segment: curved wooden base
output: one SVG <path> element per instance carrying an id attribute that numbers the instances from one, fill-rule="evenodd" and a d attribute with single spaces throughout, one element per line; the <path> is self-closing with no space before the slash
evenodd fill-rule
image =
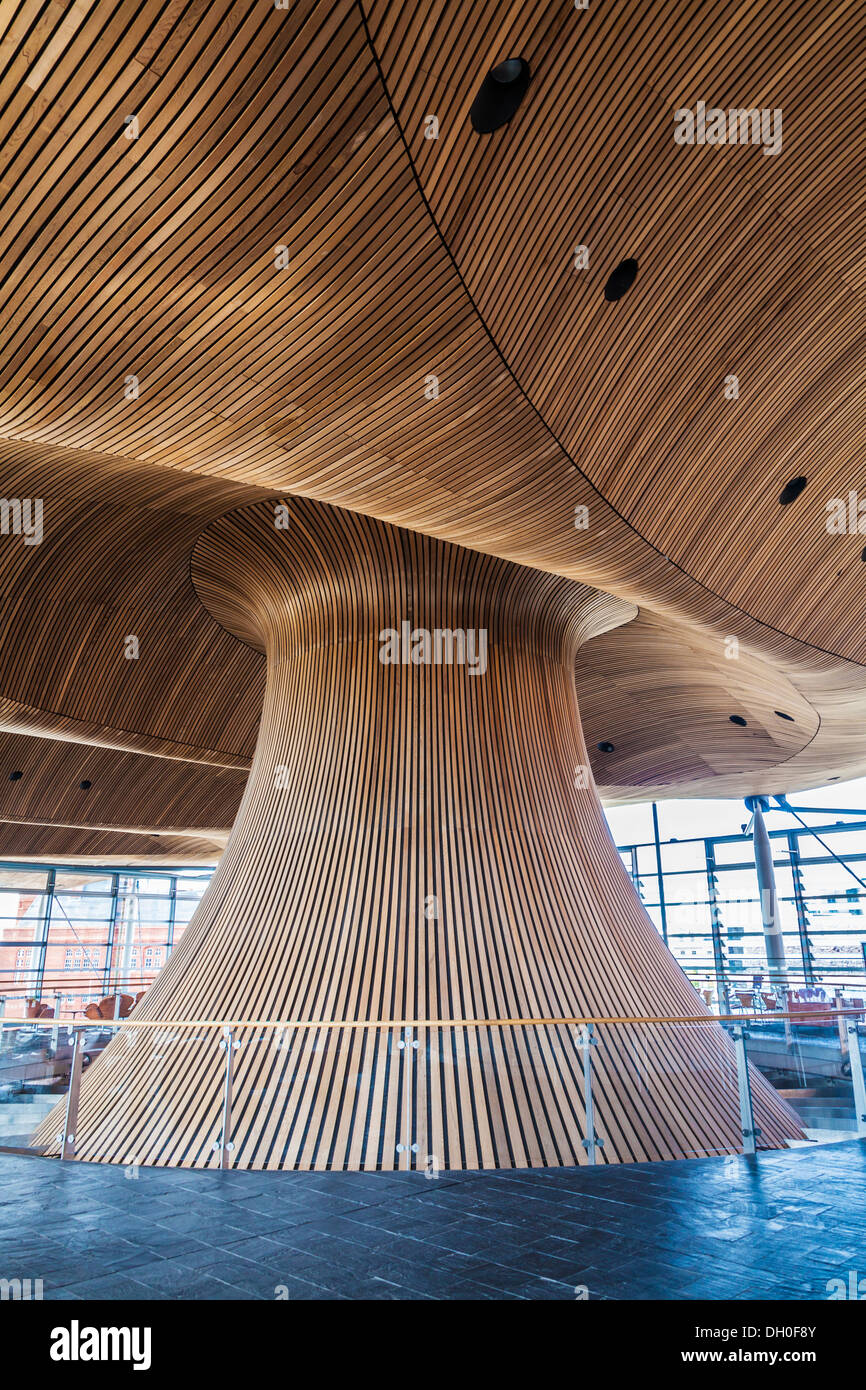
<path id="1" fill-rule="evenodd" d="M 313 502 L 291 499 L 289 528 L 277 529 L 278 509 L 263 503 L 212 523 L 198 543 L 192 572 L 200 597 L 222 625 L 268 653 L 268 680 L 256 756 L 228 848 L 191 925 L 135 1017 L 324 1020 L 445 1019 L 696 1014 L 697 998 L 642 908 L 610 838 L 589 772 L 574 689 L 575 657 L 583 641 L 634 616 L 628 605 L 573 583 Z M 234 1073 L 232 1162 L 240 1167 L 391 1168 L 407 1164 L 397 1145 L 418 1144 L 411 1163 L 444 1168 L 573 1164 L 586 1162 L 582 1056 L 568 1027 L 502 1029 L 423 1028 L 407 1049 L 398 1030 L 242 1034 Z M 596 1129 L 605 1139 L 602 1162 L 657 1159 L 740 1149 L 736 1074 L 729 1042 L 720 1026 L 602 1026 L 593 1056 Z M 145 1030 L 117 1039 L 84 1079 L 76 1148 L 80 1158 L 200 1166 L 214 1164 L 224 1062 L 216 1040 Z M 790 1110 L 754 1075 L 756 1119 L 769 1146 L 799 1133 Z M 469 635 L 466 664 L 446 663 L 456 629 Z"/>

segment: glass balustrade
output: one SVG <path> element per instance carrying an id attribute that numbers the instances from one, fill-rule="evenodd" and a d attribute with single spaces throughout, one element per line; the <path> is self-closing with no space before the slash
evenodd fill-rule
<path id="1" fill-rule="evenodd" d="M 795 1109 L 808 1143 L 866 1136 L 866 1033 L 863 1008 L 834 1001 L 802 1009 L 714 1017 L 360 1022 L 354 1023 L 89 1020 L 72 1024 L 48 1018 L 0 1019 L 0 1148 L 139 1166 L 154 1162 L 200 1167 L 394 1168 L 435 1174 L 443 1170 L 630 1162 L 638 1155 L 629 1117 L 639 1116 L 655 1159 L 745 1152 L 768 1146 L 753 1118 L 753 1087 L 766 1084 Z M 322 1117 L 338 1112 L 377 1117 L 369 1126 L 353 1123 L 350 1151 L 334 1162 L 334 1126 Z M 675 1146 L 664 1120 L 677 1110 L 677 1131 L 694 1136 L 688 1153 Z M 91 1105 L 82 1079 L 92 1066 L 100 1070 L 99 1106 Z M 488 1114 L 469 1123 L 468 1097 L 485 1095 Z"/>

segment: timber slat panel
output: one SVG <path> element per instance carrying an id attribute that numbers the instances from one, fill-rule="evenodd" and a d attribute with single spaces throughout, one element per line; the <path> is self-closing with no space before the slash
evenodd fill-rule
<path id="1" fill-rule="evenodd" d="M 633 617 L 627 605 L 564 580 L 312 502 L 294 499 L 288 531 L 275 529 L 274 507 L 262 503 L 213 522 L 197 545 L 192 577 L 213 617 L 263 645 L 269 662 L 265 704 L 253 767 L 227 849 L 191 924 L 139 1009 L 138 1017 L 345 1020 L 547 1017 L 695 1013 L 696 996 L 641 907 L 607 830 L 593 786 L 575 777 L 587 764 L 571 673 L 584 641 Z M 585 1163 L 581 1058 L 567 1027 L 534 1029 L 422 1029 L 412 1064 L 411 1121 L 422 1167 L 430 1154 L 444 1167 Z M 397 1034 L 286 1029 L 285 1037 L 243 1038 L 233 1083 L 233 1162 L 243 1167 L 399 1167 L 397 1144 L 405 1134 L 407 1062 Z M 731 1045 L 720 1027 L 654 1024 L 649 1044 L 638 1027 L 607 1028 L 595 1060 L 598 1114 L 608 1162 L 736 1150 L 740 1118 Z M 144 1030 L 119 1037 L 85 1077 L 76 1140 L 78 1158 L 201 1166 L 211 1164 L 221 1076 L 215 1038 L 197 1047 Z M 379 635 L 406 620 L 415 628 L 487 632 L 487 669 L 475 676 L 462 665 L 382 665 Z M 766 1083 L 753 1079 L 766 1143 L 780 1143 L 798 1128 Z"/>

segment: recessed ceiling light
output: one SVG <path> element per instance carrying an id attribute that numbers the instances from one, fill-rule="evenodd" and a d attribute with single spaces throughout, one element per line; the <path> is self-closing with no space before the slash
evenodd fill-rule
<path id="1" fill-rule="evenodd" d="M 90 780 L 82 780 L 79 784 L 80 789 L 87 790 L 91 788 L 92 784 Z"/>
<path id="2" fill-rule="evenodd" d="M 14 782 L 15 781 L 21 780 L 23 776 L 23 772 L 17 770 L 9 773 L 9 780 Z"/>
<path id="3" fill-rule="evenodd" d="M 490 74 L 491 79 L 501 85 L 509 85 L 516 81 L 523 75 L 524 69 L 528 67 L 521 58 L 507 59 L 493 69 Z"/>
<path id="4" fill-rule="evenodd" d="M 614 302 L 622 298 L 635 282 L 638 271 L 638 262 L 634 259 L 626 259 L 617 266 L 610 276 L 604 288 L 604 298 L 609 302 Z"/>
<path id="5" fill-rule="evenodd" d="M 522 58 L 511 58 L 500 63 L 488 73 L 470 109 L 470 120 L 475 132 L 484 134 L 491 133 L 510 121 L 519 107 L 527 91 L 531 76 L 530 65 Z"/>
<path id="6" fill-rule="evenodd" d="M 794 722 L 793 717 L 788 714 L 778 710 L 776 710 L 775 713 L 778 717 L 782 719 L 790 722 Z"/>
<path id="7" fill-rule="evenodd" d="M 780 504 L 784 506 L 792 503 L 800 496 L 807 485 L 807 478 L 804 476 L 797 476 L 789 481 L 783 489 L 779 497 Z"/>
<path id="8" fill-rule="evenodd" d="M 615 745 L 608 741 L 603 741 L 598 743 L 598 750 L 604 753 L 612 753 L 615 749 Z"/>
<path id="9" fill-rule="evenodd" d="M 731 715 L 729 718 L 730 722 L 738 726 L 743 727 L 747 727 L 747 722 L 745 718 L 739 715 Z"/>

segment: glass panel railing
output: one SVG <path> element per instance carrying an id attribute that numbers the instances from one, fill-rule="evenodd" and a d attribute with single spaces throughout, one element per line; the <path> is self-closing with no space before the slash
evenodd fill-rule
<path id="1" fill-rule="evenodd" d="M 748 1059 L 797 1113 L 808 1142 L 829 1142 L 853 1138 L 865 1131 L 861 1113 L 866 1106 L 858 1102 L 864 1063 L 863 1015 L 852 1000 L 831 1002 L 809 1001 L 807 1008 L 791 1005 L 783 1021 L 768 1015 L 750 1021 L 745 1029 Z"/>
<path id="2" fill-rule="evenodd" d="M 0 1147 L 37 1151 L 67 1159 L 164 1166 L 392 1170 L 427 1173 L 464 1169 L 556 1167 L 700 1157 L 784 1146 L 797 1132 L 786 1101 L 793 1105 L 808 1139 L 866 1134 L 865 1039 L 862 1010 L 833 1008 L 714 1017 L 478 1020 L 365 1023 L 90 1020 L 72 1025 L 49 1019 L 6 1020 L 0 1026 Z"/>
<path id="3" fill-rule="evenodd" d="M 406 1126 L 414 1145 L 411 1167 L 433 1177 L 442 1170 L 535 1167 L 582 1162 L 583 1105 L 581 1053 L 568 1023 L 489 1022 L 464 1025 L 430 1024 L 408 1030 L 417 1044 L 412 1061 L 410 1121 Z"/>
<path id="4" fill-rule="evenodd" d="M 44 1020 L 0 1027 L 0 1149 L 30 1150 L 32 1133 L 66 1094 L 72 1062 L 74 1038 L 68 1028 Z"/>
<path id="5" fill-rule="evenodd" d="M 107 987 L 100 973 L 99 980 L 82 982 L 81 972 L 64 976 L 60 987 L 56 987 L 56 981 L 45 981 L 38 997 L 21 987 L 5 992 L 0 980 L 0 1020 L 25 1017 L 42 1017 L 83 1024 L 95 1017 L 107 1019 L 126 1018 L 153 982 L 155 975 L 143 978 L 137 973 L 125 977 L 113 978 Z"/>
<path id="6" fill-rule="evenodd" d="M 785 987 L 775 985 L 766 973 L 742 973 L 726 971 L 723 977 L 707 967 L 683 963 L 684 972 L 700 998 L 714 1014 L 780 1014 L 786 1011 L 801 1013 L 832 1007 L 837 999 L 841 1008 L 863 1007 L 866 1000 L 866 981 L 861 972 L 853 976 L 823 974 L 820 983 L 788 969 Z"/>
<path id="7" fill-rule="evenodd" d="M 75 1125 L 74 1157 L 130 1165 L 219 1166 L 220 1129 L 226 1061 L 221 1028 L 167 1022 L 152 1026 L 98 1025 L 87 1037 L 101 1049 L 97 1072 L 83 1081 Z"/>
<path id="8" fill-rule="evenodd" d="M 730 1041 L 718 1023 L 641 1021 L 640 1022 L 602 1023 L 595 1030 L 597 1044 L 592 1055 L 593 1105 L 596 1128 L 604 1139 L 604 1161 L 633 1162 L 647 1156 L 654 1160 L 701 1157 L 731 1152 L 740 1142 L 736 1056 Z"/>
<path id="9" fill-rule="evenodd" d="M 216 1159 L 218 1166 L 289 1167 L 328 1168 L 329 1164 L 329 1131 L 320 1119 L 342 1094 L 354 1094 L 361 1075 L 364 1045 L 375 1046 L 376 1038 L 340 1029 L 258 1025 L 232 1028 L 223 1040 L 226 1057 L 223 1114 L 225 1130 Z M 230 1105 L 225 1104 L 225 1080 L 229 1081 Z M 229 1042 L 232 1050 L 230 1077 L 228 1057 Z"/>

